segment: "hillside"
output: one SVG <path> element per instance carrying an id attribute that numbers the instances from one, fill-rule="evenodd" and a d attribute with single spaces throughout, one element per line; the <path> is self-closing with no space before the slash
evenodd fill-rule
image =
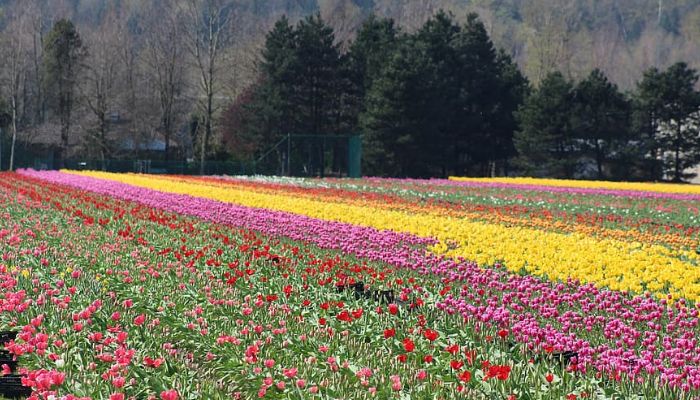
<path id="1" fill-rule="evenodd" d="M 700 37 L 700 0 L 620 0 L 616 1 L 574 0 L 306 0 L 234 0 L 226 1 L 236 12 L 239 49 L 257 46 L 272 23 L 282 15 L 287 15 L 293 20 L 317 12 L 334 27 L 338 41 L 349 42 L 363 20 L 372 13 L 393 18 L 404 30 L 411 31 L 441 8 L 453 13 L 457 20 L 463 20 L 468 12 L 476 11 L 485 23 L 496 45 L 503 48 L 513 56 L 531 81 L 537 82 L 550 70 L 559 69 L 573 78 L 580 78 L 593 68 L 600 68 L 623 88 L 630 88 L 645 69 L 651 66 L 663 67 L 683 59 L 693 67 L 700 67 L 700 53 L 696 52 Z M 71 17 L 79 28 L 97 25 L 108 12 L 115 9 L 132 20 L 149 18 L 145 10 L 150 2 L 139 0 L 36 0 L 45 18 Z M 0 1 L 4 15 L 10 15 L 17 8 L 32 1 Z M 158 23 L 152 18 L 148 23 Z M 3 25 L 9 23 L 5 17 Z"/>

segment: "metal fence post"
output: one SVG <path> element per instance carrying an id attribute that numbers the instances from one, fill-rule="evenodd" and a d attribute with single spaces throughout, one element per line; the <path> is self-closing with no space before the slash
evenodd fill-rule
<path id="1" fill-rule="evenodd" d="M 291 135 L 292 134 L 288 133 L 287 138 L 287 176 L 291 176 L 291 167 L 290 169 L 291 161 Z"/>

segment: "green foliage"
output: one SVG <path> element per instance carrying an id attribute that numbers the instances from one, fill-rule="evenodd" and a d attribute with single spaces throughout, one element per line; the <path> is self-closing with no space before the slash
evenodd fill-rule
<path id="1" fill-rule="evenodd" d="M 652 161 L 653 177 L 659 176 L 663 172 L 677 182 L 689 177 L 684 170 L 700 162 L 700 144 L 697 119 L 700 106 L 700 93 L 694 89 L 698 79 L 697 71 L 688 67 L 685 63 L 677 63 L 662 72 L 654 67 L 646 71 L 643 78 L 638 84 L 634 100 L 633 126 L 639 133 L 640 141 L 645 151 L 645 159 Z"/>
<path id="2" fill-rule="evenodd" d="M 363 139 L 363 170 L 368 175 L 421 177 L 455 175 L 521 174 L 570 178 L 585 177 L 603 179 L 662 179 L 664 171 L 678 180 L 686 178 L 682 171 L 700 161 L 696 118 L 700 100 L 694 86 L 698 79 L 696 71 L 681 62 L 663 72 L 653 69 L 646 72 L 636 91 L 627 96 L 599 69 L 592 70 L 582 81 L 574 82 L 558 72 L 551 72 L 534 91 L 514 60 L 505 51 L 496 49 L 485 27 L 476 14 L 469 14 L 461 26 L 450 13 L 439 11 L 412 34 L 401 33 L 392 20 L 369 16 L 343 55 L 331 29 L 315 14 L 292 26 L 286 18 L 280 19 L 268 34 L 262 56 L 260 80 L 233 104 L 226 119 L 234 150 L 250 155 L 264 150 L 288 134 L 362 133 Z M 312 146 L 302 150 L 310 165 L 323 164 L 323 152 Z"/>
<path id="3" fill-rule="evenodd" d="M 627 100 L 615 84 L 611 83 L 600 69 L 594 69 L 587 78 L 578 83 L 575 92 L 575 108 L 573 114 L 576 132 L 576 137 L 583 141 L 586 154 L 595 161 L 597 179 L 606 179 L 607 175 L 604 170 L 605 164 L 615 152 L 619 150 L 627 136 L 629 109 Z"/>
<path id="4" fill-rule="evenodd" d="M 635 163 L 641 165 L 642 169 L 649 172 L 641 177 L 650 180 L 658 180 L 662 178 L 663 170 L 662 164 L 659 160 L 661 151 L 661 145 L 658 133 L 660 122 L 659 111 L 661 107 L 661 100 L 658 95 L 661 91 L 662 83 L 662 77 L 660 71 L 655 68 L 651 68 L 644 72 L 643 78 L 638 83 L 633 95 L 632 99 L 631 130 L 637 134 L 639 153 Z"/>
<path id="5" fill-rule="evenodd" d="M 364 22 L 358 31 L 355 39 L 349 47 L 345 65 L 345 76 L 348 81 L 347 104 L 351 121 L 351 129 L 355 131 L 359 130 L 359 115 L 364 112 L 367 98 L 367 93 L 386 62 L 387 50 L 394 48 L 398 41 L 398 31 L 392 19 L 381 19 L 372 14 Z"/>
<path id="6" fill-rule="evenodd" d="M 700 135 L 698 123 L 698 115 L 700 107 L 700 94 L 695 88 L 699 78 L 697 71 L 683 62 L 679 62 L 673 65 L 663 72 L 653 69 L 646 73 L 639 86 L 639 94 L 640 102 L 649 116 L 655 120 L 656 130 L 652 139 L 658 146 L 665 156 L 664 168 L 667 174 L 673 177 L 673 181 L 680 181 L 687 177 L 684 170 L 693 166 L 700 162 Z"/>
<path id="7" fill-rule="evenodd" d="M 56 22 L 44 41 L 44 52 L 42 70 L 42 82 L 50 107 L 60 120 L 61 125 L 60 140 L 60 148 L 56 155 L 56 163 L 59 168 L 63 168 L 63 152 L 68 146 L 68 136 L 71 124 L 71 116 L 75 102 L 75 92 L 79 74 L 86 52 L 79 34 L 71 21 L 63 19 Z"/>
<path id="8" fill-rule="evenodd" d="M 373 83 L 367 94 L 365 105 L 366 111 L 360 116 L 361 126 L 364 133 L 363 142 L 363 170 L 366 174 L 391 176 L 412 175 L 426 168 L 426 158 L 428 152 L 424 147 L 424 141 L 434 129 L 429 124 L 435 122 L 425 118 L 425 109 L 429 107 L 431 99 L 426 95 L 430 89 L 431 65 L 425 53 L 417 50 L 411 38 L 404 38 L 395 50 L 389 54 L 388 59 L 378 75 L 373 78 Z"/>
<path id="9" fill-rule="evenodd" d="M 350 92 L 346 58 L 341 54 L 332 29 L 316 14 L 303 19 L 295 26 L 291 25 L 286 17 L 281 17 L 267 35 L 260 65 L 261 73 L 260 80 L 246 91 L 245 96 L 234 103 L 222 119 L 227 143 L 240 148 L 232 149 L 240 158 L 254 158 L 288 134 L 297 135 L 315 135 L 345 133 L 351 124 L 351 107 L 345 107 Z M 303 149 L 295 149 L 307 161 L 306 165 L 317 173 L 322 171 L 324 152 L 320 146 L 310 145 Z"/>
<path id="10" fill-rule="evenodd" d="M 75 27 L 71 21 L 63 19 L 56 22 L 44 41 L 43 73 L 42 77 L 44 86 L 53 106 L 60 115 L 72 107 L 73 95 L 73 90 L 75 86 L 81 62 L 86 54 L 82 41 Z"/>
<path id="11" fill-rule="evenodd" d="M 439 12 L 425 23 L 415 34 L 404 37 L 371 86 L 361 121 L 365 139 L 366 170 L 379 175 L 434 176 L 469 173 L 484 174 L 491 163 L 513 156 L 512 136 L 515 120 L 512 116 L 527 89 L 527 82 L 509 57 L 496 51 L 483 25 L 475 14 L 469 14 L 465 26 L 458 26 L 450 14 Z"/>
<path id="12" fill-rule="evenodd" d="M 572 117 L 575 106 L 574 85 L 559 72 L 554 72 L 546 76 L 539 88 L 529 95 L 517 113 L 520 129 L 515 134 L 514 143 L 519 155 L 516 162 L 526 175 L 555 177 L 560 178 L 573 178 L 580 168 L 577 158 L 579 151 L 579 147 L 573 138 L 575 134 Z"/>
<path id="13" fill-rule="evenodd" d="M 0 99 L 0 128 L 5 128 L 9 126 L 12 122 L 12 114 L 10 109 L 6 101 Z"/>
<path id="14" fill-rule="evenodd" d="M 296 28 L 295 67 L 295 76 L 292 81 L 295 86 L 291 99 L 296 107 L 295 120 L 295 131 L 301 133 L 316 134 L 336 132 L 336 116 L 339 111 L 339 94 L 336 90 L 340 61 L 340 53 L 337 46 L 332 28 L 328 26 L 321 20 L 320 15 L 312 15 L 299 22 Z"/>

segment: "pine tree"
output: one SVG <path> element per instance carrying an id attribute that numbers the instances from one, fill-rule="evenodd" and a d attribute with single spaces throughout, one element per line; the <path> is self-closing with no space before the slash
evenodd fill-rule
<path id="1" fill-rule="evenodd" d="M 397 29 L 392 19 L 385 18 L 381 19 L 372 14 L 364 22 L 360 28 L 355 39 L 350 46 L 344 68 L 349 85 L 347 91 L 348 105 L 351 121 L 351 129 L 355 130 L 359 128 L 359 115 L 365 110 L 366 96 L 374 81 L 379 75 L 389 53 L 393 51 L 397 41 Z"/>
<path id="2" fill-rule="evenodd" d="M 494 172 L 497 159 L 505 167 L 507 159 L 514 155 L 514 148 L 512 142 L 512 133 L 517 125 L 513 115 L 527 90 L 527 82 L 510 58 L 503 52 L 498 52 L 492 42 L 483 24 L 475 13 L 467 15 L 467 21 L 453 42 L 458 59 L 457 70 L 459 94 L 455 115 L 460 116 L 453 131 L 455 136 L 457 162 L 455 166 L 455 173 L 459 174 L 467 172 L 473 174 L 486 175 Z"/>
<path id="3" fill-rule="evenodd" d="M 51 107 L 60 120 L 60 143 L 55 162 L 58 168 L 62 168 L 64 161 L 64 153 L 67 148 L 72 119 L 72 114 L 75 103 L 75 92 L 80 69 L 86 52 L 79 34 L 71 21 L 62 19 L 55 23 L 45 40 L 43 63 L 43 85 Z"/>
<path id="4" fill-rule="evenodd" d="M 663 85 L 663 76 L 657 68 L 651 68 L 644 72 L 643 77 L 638 83 L 632 99 L 632 104 L 631 131 L 635 133 L 638 151 L 638 155 L 632 158 L 633 162 L 638 165 L 639 170 L 642 171 L 640 178 L 646 180 L 660 180 L 662 176 L 662 163 L 660 159 L 661 144 L 659 135 L 661 100 L 658 95 Z"/>
<path id="5" fill-rule="evenodd" d="M 426 116 L 425 110 L 430 107 L 431 97 L 426 95 L 430 90 L 430 80 L 433 75 L 432 63 L 423 51 L 417 50 L 417 46 L 412 38 L 404 38 L 392 53 L 388 54 L 386 63 L 368 91 L 365 110 L 360 117 L 360 123 L 364 133 L 363 144 L 363 171 L 371 175 L 386 176 L 430 176 L 430 152 L 427 147 L 434 131 L 431 126 L 435 122 Z"/>
<path id="6" fill-rule="evenodd" d="M 424 129 L 416 134 L 423 136 L 416 139 L 422 143 L 425 161 L 431 167 L 424 172 L 429 175 L 447 175 L 449 170 L 454 172 L 464 148 L 460 130 L 464 128 L 462 117 L 468 111 L 461 108 L 460 95 L 464 89 L 462 83 L 465 77 L 460 68 L 460 54 L 455 42 L 460 37 L 461 29 L 451 14 L 439 11 L 416 32 L 414 41 L 415 51 L 423 55 L 428 64 L 426 66 L 425 90 L 416 95 L 426 100 L 423 108 L 418 110 L 424 121 Z"/>
<path id="7" fill-rule="evenodd" d="M 530 84 L 511 57 L 501 50 L 498 54 L 496 62 L 498 75 L 496 92 L 498 96 L 498 102 L 492 110 L 490 125 L 490 139 L 492 151 L 491 158 L 500 162 L 503 174 L 508 177 L 510 170 L 509 160 L 516 156 L 517 152 L 514 145 L 514 134 L 518 129 L 518 122 L 516 115 L 519 106 L 523 104 L 524 100 L 530 92 Z"/>
<path id="8" fill-rule="evenodd" d="M 251 111 L 249 129 L 253 130 L 269 144 L 273 143 L 286 134 L 293 133 L 294 127 L 289 125 L 295 118 L 296 110 L 291 100 L 294 94 L 295 86 L 295 80 L 299 70 L 296 52 L 297 45 L 294 27 L 290 25 L 287 17 L 283 16 L 275 24 L 272 30 L 267 34 L 265 44 L 262 53 L 261 69 L 262 73 L 261 81 L 254 92 L 250 94 L 251 102 L 246 108 Z"/>
<path id="9" fill-rule="evenodd" d="M 297 122 L 300 133 L 316 135 L 333 133 L 337 127 L 335 118 L 339 104 L 339 95 L 336 91 L 336 82 L 340 65 L 340 53 L 334 37 L 333 29 L 324 23 L 319 14 L 308 17 L 299 22 L 296 28 L 296 76 L 293 81 L 295 85 L 293 99 L 297 112 Z"/>
<path id="10" fill-rule="evenodd" d="M 643 78 L 638 84 L 634 99 L 635 109 L 635 125 L 650 165 L 656 167 L 661 163 L 665 174 L 675 181 L 681 181 L 689 176 L 684 171 L 700 162 L 700 128 L 697 123 L 700 112 L 700 93 L 694 89 L 699 78 L 696 70 L 688 67 L 684 62 L 678 62 L 662 72 L 653 67 L 645 72 Z M 654 170 L 652 178 L 657 179 L 661 174 L 659 170 Z"/>
<path id="11" fill-rule="evenodd" d="M 574 131 L 571 120 L 574 107 L 574 85 L 558 72 L 554 72 L 547 75 L 538 89 L 529 95 L 516 114 L 521 127 L 515 134 L 514 143 L 519 155 L 516 162 L 525 174 L 561 178 L 573 178 L 578 171 L 578 147 L 574 139 Z"/>
<path id="12" fill-rule="evenodd" d="M 700 134 L 697 120 L 700 107 L 700 93 L 694 89 L 699 79 L 698 73 L 695 69 L 689 68 L 685 62 L 680 62 L 673 65 L 662 73 L 661 86 L 657 95 L 659 107 L 658 114 L 662 123 L 662 129 L 665 133 L 661 138 L 662 150 L 671 154 L 671 161 L 666 164 L 666 172 L 678 183 L 687 177 L 684 171 L 700 162 Z"/>
<path id="13" fill-rule="evenodd" d="M 599 69 L 594 69 L 587 78 L 579 82 L 575 90 L 575 127 L 577 131 L 576 136 L 586 142 L 586 150 L 591 156 L 595 160 L 597 179 L 606 179 L 604 167 L 615 150 L 620 150 L 621 144 L 627 137 L 626 131 L 629 121 L 629 107 L 627 101 L 615 84 L 611 83 Z"/>

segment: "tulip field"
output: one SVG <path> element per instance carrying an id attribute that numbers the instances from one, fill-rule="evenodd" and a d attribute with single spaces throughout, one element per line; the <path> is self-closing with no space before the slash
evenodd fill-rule
<path id="1" fill-rule="evenodd" d="M 17 332 L 0 353 L 1 379 L 16 379 L 37 399 L 504 399 L 700 399 L 700 187 L 688 185 L 567 181 L 522 178 L 425 180 L 143 175 L 82 171 L 23 171 L 0 174 L 0 332 Z"/>

